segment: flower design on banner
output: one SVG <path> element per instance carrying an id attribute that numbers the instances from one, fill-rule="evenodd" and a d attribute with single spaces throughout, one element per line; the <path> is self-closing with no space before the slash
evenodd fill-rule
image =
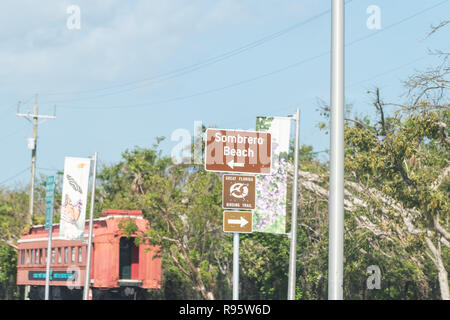
<path id="1" fill-rule="evenodd" d="M 280 139 L 285 139 L 289 140 L 289 130 L 287 130 L 287 136 L 277 137 L 272 132 L 272 171 L 270 175 L 260 175 L 256 176 L 256 204 L 253 217 L 253 226 L 254 231 L 281 234 L 285 234 L 286 207 L 287 203 L 287 170 L 288 162 L 282 155 L 286 150 L 280 150 Z M 273 127 L 273 117 L 269 118 L 258 118 L 257 123 L 257 130 L 268 131 Z M 288 119 L 282 119 L 286 121 L 291 121 Z"/>

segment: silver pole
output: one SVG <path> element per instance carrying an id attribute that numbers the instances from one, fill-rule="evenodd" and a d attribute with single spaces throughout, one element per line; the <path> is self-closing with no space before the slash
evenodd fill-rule
<path id="1" fill-rule="evenodd" d="M 288 284 L 288 300 L 295 300 L 296 288 L 296 260 L 297 238 L 297 210 L 298 188 L 298 164 L 299 130 L 300 112 L 298 108 L 295 115 L 296 124 L 294 154 L 294 167 L 293 180 L 292 203 L 292 211 L 290 241 L 289 271 Z"/>
<path id="2" fill-rule="evenodd" d="M 332 13 L 331 66 L 331 119 L 330 142 L 331 151 L 330 158 L 330 172 L 329 219 L 329 259 L 328 282 L 328 298 L 331 300 L 343 300 L 343 267 L 344 223 L 344 102 L 345 104 L 344 95 L 344 0 L 332 0 Z"/>
<path id="3" fill-rule="evenodd" d="M 89 229 L 88 238 L 87 251 L 86 264 L 85 279 L 85 283 L 83 293 L 83 300 L 88 300 L 89 298 L 90 279 L 91 259 L 92 240 L 93 222 L 94 211 L 95 191 L 96 174 L 97 160 L 97 152 L 95 152 L 92 160 L 94 161 L 93 176 L 92 188 L 91 193 L 91 203 L 90 210 Z"/>
<path id="4" fill-rule="evenodd" d="M 51 220 L 49 228 L 48 243 L 47 251 L 46 264 L 45 293 L 45 300 L 49 300 L 49 293 L 50 273 L 50 266 L 51 256 L 52 236 L 52 221 Z"/>
<path id="5" fill-rule="evenodd" d="M 239 233 L 235 232 L 234 234 L 233 232 L 233 300 L 239 300 Z"/>

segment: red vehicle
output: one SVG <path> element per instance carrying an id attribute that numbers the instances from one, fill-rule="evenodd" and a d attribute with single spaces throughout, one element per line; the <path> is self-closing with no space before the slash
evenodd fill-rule
<path id="1" fill-rule="evenodd" d="M 146 244 L 135 245 L 134 237 L 127 238 L 119 227 L 119 222 L 124 219 L 133 219 L 138 229 L 137 234 L 141 234 L 149 228 L 148 221 L 143 218 L 142 211 L 116 210 L 107 210 L 102 212 L 102 217 L 94 220 L 93 228 L 91 264 L 91 289 L 93 299 L 141 299 L 145 297 L 148 289 L 161 289 L 161 260 L 158 256 L 159 247 Z M 85 280 L 87 244 L 89 221 L 85 225 L 84 241 L 77 241 L 61 240 L 59 236 L 59 224 L 53 224 L 51 257 L 50 294 L 50 299 L 81 299 Z M 42 224 L 30 228 L 18 242 L 17 285 L 22 286 L 26 285 L 30 286 L 29 299 L 44 300 L 45 292 L 46 261 L 48 242 L 48 232 Z"/>

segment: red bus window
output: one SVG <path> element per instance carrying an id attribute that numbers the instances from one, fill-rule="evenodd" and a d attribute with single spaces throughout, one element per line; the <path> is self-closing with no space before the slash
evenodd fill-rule
<path id="1" fill-rule="evenodd" d="M 45 249 L 45 265 L 47 262 L 48 249 Z"/>
<path id="2" fill-rule="evenodd" d="M 71 247 L 71 264 L 77 263 L 75 262 L 76 256 L 76 249 L 75 247 Z"/>
<path id="3" fill-rule="evenodd" d="M 57 258 L 58 264 L 61 264 L 61 247 L 59 247 L 58 250 L 58 257 Z"/>
<path id="4" fill-rule="evenodd" d="M 41 256 L 40 252 L 41 254 L 41 249 L 36 249 L 36 264 L 41 264 Z"/>
<path id="5" fill-rule="evenodd" d="M 82 262 L 82 248 L 80 245 L 78 248 L 78 263 L 81 264 Z"/>
<path id="6" fill-rule="evenodd" d="M 21 260 L 20 264 L 23 265 L 25 264 L 25 250 L 21 250 Z"/>
<path id="7" fill-rule="evenodd" d="M 56 253 L 55 248 L 52 248 L 51 253 L 51 264 L 55 264 L 55 257 Z"/>
<path id="8" fill-rule="evenodd" d="M 64 249 L 64 264 L 68 264 L 68 253 L 69 249 L 70 248 L 66 247 Z"/>
<path id="9" fill-rule="evenodd" d="M 31 249 L 31 251 L 30 256 L 31 254 L 30 264 L 33 265 L 34 263 L 35 253 L 35 249 Z"/>

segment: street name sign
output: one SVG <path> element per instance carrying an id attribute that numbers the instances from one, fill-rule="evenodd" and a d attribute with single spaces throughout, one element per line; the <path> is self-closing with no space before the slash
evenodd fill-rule
<path id="1" fill-rule="evenodd" d="M 252 211 L 224 211 L 223 216 L 223 232 L 244 233 L 252 233 Z"/>
<path id="2" fill-rule="evenodd" d="M 225 209 L 232 209 L 251 210 L 255 208 L 255 176 L 251 175 L 242 175 L 225 174 L 223 177 L 223 183 L 222 206 Z"/>
<path id="3" fill-rule="evenodd" d="M 248 173 L 257 174 L 270 174 L 271 166 L 271 134 L 267 132 L 219 129 L 213 129 L 209 128 L 206 130 L 205 163 L 205 171 L 228 172 Z"/>

